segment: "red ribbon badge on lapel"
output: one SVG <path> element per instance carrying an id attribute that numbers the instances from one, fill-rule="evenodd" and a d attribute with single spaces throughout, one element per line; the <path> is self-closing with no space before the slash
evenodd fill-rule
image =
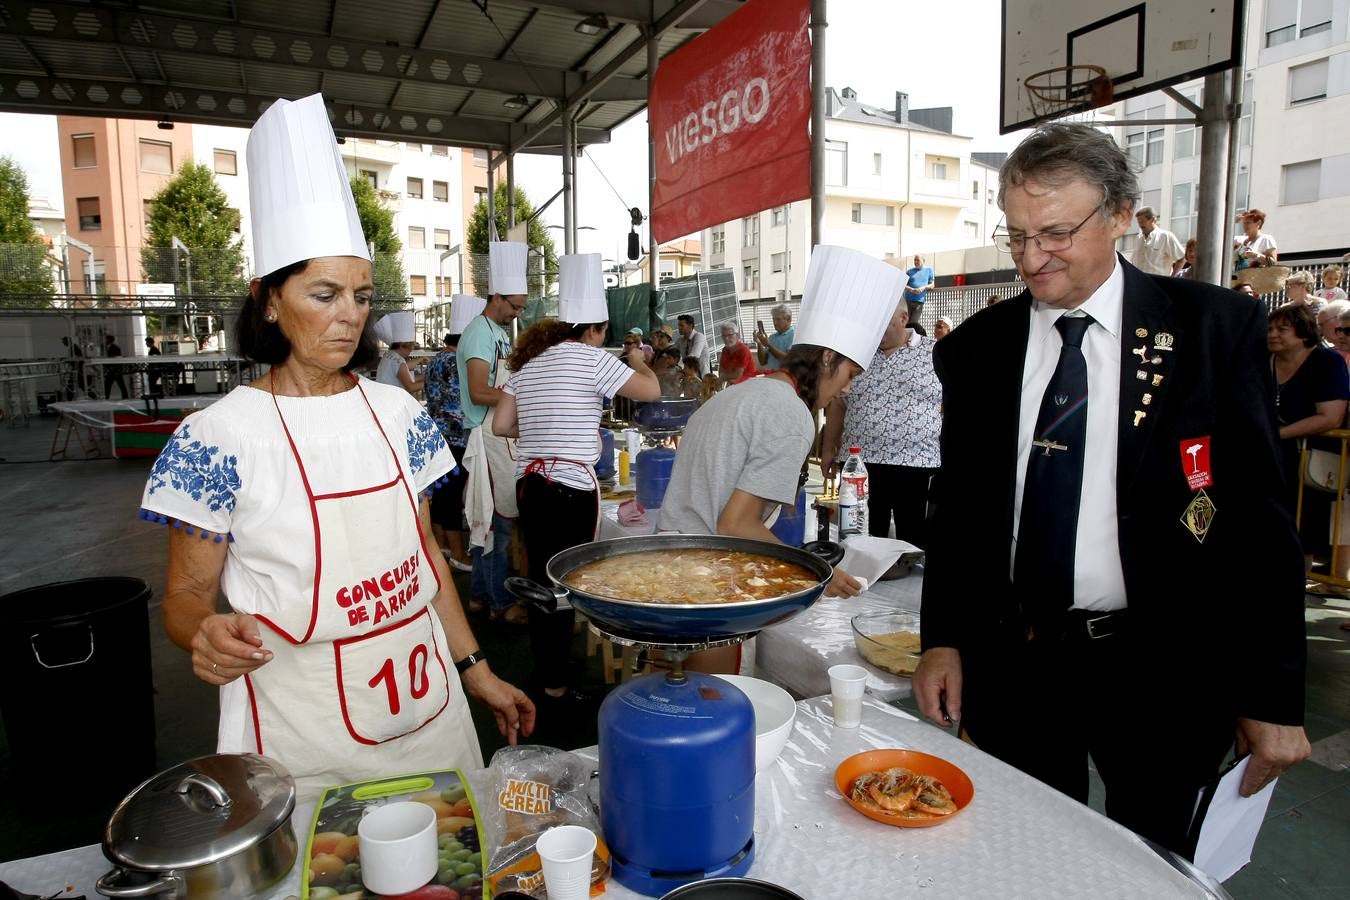
<path id="1" fill-rule="evenodd" d="M 1194 492 L 1214 485 L 1210 460 L 1210 436 L 1182 440 L 1179 444 L 1182 468 L 1190 489 Z"/>

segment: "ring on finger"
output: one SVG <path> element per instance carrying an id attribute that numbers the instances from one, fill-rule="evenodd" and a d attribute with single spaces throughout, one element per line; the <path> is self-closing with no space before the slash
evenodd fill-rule
<path id="1" fill-rule="evenodd" d="M 217 664 L 214 662 L 212 662 L 212 671 L 214 675 L 219 675 L 219 670 Z"/>

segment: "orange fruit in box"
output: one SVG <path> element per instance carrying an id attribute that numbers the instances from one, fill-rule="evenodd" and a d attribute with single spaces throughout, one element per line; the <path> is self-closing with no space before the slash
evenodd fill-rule
<path id="1" fill-rule="evenodd" d="M 323 832 L 314 835 L 311 844 L 311 856 L 317 856 L 321 854 L 332 854 L 339 842 L 348 836 L 340 832 Z"/>
<path id="2" fill-rule="evenodd" d="M 346 862 L 351 862 L 356 860 L 359 854 L 359 838 L 355 835 L 345 837 L 340 841 L 336 845 L 332 851 L 333 854 Z"/>
<path id="3" fill-rule="evenodd" d="M 416 801 L 431 807 L 435 812 L 437 818 L 439 819 L 454 815 L 453 808 L 451 805 L 444 802 L 438 798 L 432 799 L 423 799 Z"/>
<path id="4" fill-rule="evenodd" d="M 321 885 L 336 883 L 345 873 L 346 863 L 339 857 L 330 853 L 325 853 L 314 856 L 310 863 L 311 877 L 311 883 Z"/>

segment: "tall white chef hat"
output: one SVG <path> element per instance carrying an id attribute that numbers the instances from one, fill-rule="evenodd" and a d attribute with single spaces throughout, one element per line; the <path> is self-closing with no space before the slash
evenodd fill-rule
<path id="1" fill-rule="evenodd" d="M 486 305 L 486 300 L 470 295 L 454 294 L 451 300 L 451 311 L 449 323 L 447 327 L 448 333 L 458 335 L 464 332 L 472 320 L 482 313 Z"/>
<path id="2" fill-rule="evenodd" d="M 597 253 L 564 255 L 559 260 L 559 320 L 574 325 L 608 322 L 609 314 L 604 285 L 601 255 Z"/>
<path id="3" fill-rule="evenodd" d="M 415 341 L 415 318 L 413 312 L 406 311 L 386 314 L 376 324 L 373 329 L 376 336 L 388 344 L 411 342 Z"/>
<path id="4" fill-rule="evenodd" d="M 900 270 L 883 261 L 844 247 L 821 245 L 815 247 L 810 262 L 794 343 L 824 346 L 846 356 L 864 368 L 868 367 L 902 295 L 904 276 Z"/>
<path id="5" fill-rule="evenodd" d="M 527 281 L 528 247 L 525 243 L 493 241 L 489 245 L 489 290 L 490 294 L 511 295 L 520 295 L 528 293 Z"/>
<path id="6" fill-rule="evenodd" d="M 321 93 L 296 101 L 276 100 L 256 122 L 249 135 L 246 147 L 256 275 L 265 276 L 295 262 L 321 257 L 348 256 L 370 259 L 344 166 Z"/>

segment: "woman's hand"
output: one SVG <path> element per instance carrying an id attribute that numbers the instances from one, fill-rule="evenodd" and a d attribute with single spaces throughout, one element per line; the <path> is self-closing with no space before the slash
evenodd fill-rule
<path id="1" fill-rule="evenodd" d="M 263 648 L 258 620 L 251 615 L 239 613 L 209 615 L 203 619 L 191 642 L 193 671 L 198 678 L 212 685 L 223 685 L 255 670 L 272 659 L 272 653 Z"/>
<path id="2" fill-rule="evenodd" d="M 840 568 L 835 567 L 831 578 L 824 591 L 826 596 L 835 597 L 851 597 L 859 595 L 864 590 L 861 582 Z"/>
<path id="3" fill-rule="evenodd" d="M 493 712 L 500 733 L 507 738 L 509 744 L 515 746 L 520 736 L 528 736 L 533 732 L 536 716 L 535 705 L 521 690 L 502 680 L 492 673 L 486 662 L 479 662 L 462 674 L 461 680 L 468 694 L 488 706 Z"/>

